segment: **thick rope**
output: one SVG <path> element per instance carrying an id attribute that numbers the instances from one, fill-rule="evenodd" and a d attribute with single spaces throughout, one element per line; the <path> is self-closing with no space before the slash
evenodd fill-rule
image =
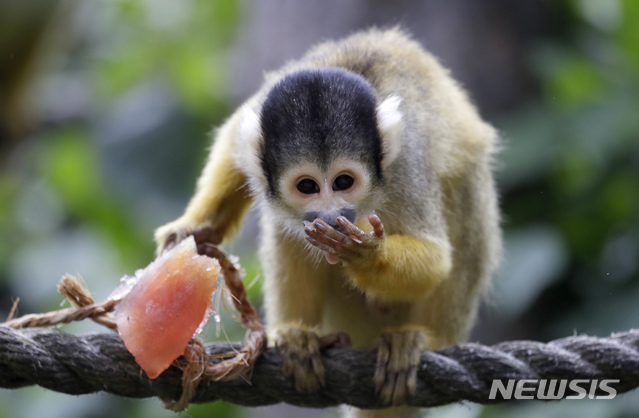
<path id="1" fill-rule="evenodd" d="M 619 379 L 619 384 L 609 385 L 621 393 L 639 387 L 639 329 L 604 337 L 573 336 L 546 343 L 527 341 L 504 342 L 490 347 L 469 343 L 423 353 L 419 370 L 417 392 L 409 401 L 410 405 L 429 407 L 467 400 L 483 404 L 497 402 L 488 399 L 493 379 Z M 113 333 L 73 336 L 54 329 L 35 328 L 15 330 L 0 325 L 0 387 L 9 388 L 37 385 L 56 391 L 72 394 L 81 394 L 103 391 L 126 397 L 160 397 L 166 399 L 179 399 L 182 390 L 181 371 L 173 366 L 155 380 L 149 380 L 136 364 L 119 337 Z M 269 349 L 257 360 L 249 383 L 241 378 L 228 381 L 204 381 L 199 385 L 192 401 L 197 403 L 221 400 L 248 406 L 264 405 L 282 402 L 300 406 L 323 407 L 346 404 L 367 408 L 382 407 L 373 385 L 376 356 L 370 351 L 347 349 L 328 349 L 323 352 L 323 361 L 326 368 L 326 386 L 315 393 L 298 393 L 292 380 L 282 374 L 282 361 L 276 349 Z M 229 344 L 206 344 L 207 354 L 229 353 Z"/>

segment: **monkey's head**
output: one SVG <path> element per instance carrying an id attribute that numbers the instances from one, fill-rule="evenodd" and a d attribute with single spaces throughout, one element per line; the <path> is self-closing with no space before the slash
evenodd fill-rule
<path id="1" fill-rule="evenodd" d="M 375 208 L 381 193 L 376 193 L 383 184 L 385 169 L 395 158 L 399 150 L 399 134 L 402 116 L 398 109 L 401 99 L 393 95 L 380 102 L 376 91 L 368 81 L 361 76 L 339 68 L 321 68 L 300 71 L 290 74 L 277 83 L 266 96 L 259 115 L 247 106 L 244 112 L 240 133 L 243 144 L 240 160 L 243 169 L 249 174 L 253 190 L 287 232 L 303 238 L 302 220 L 312 221 L 318 217 L 337 229 L 336 218 L 341 215 L 354 222 Z"/>

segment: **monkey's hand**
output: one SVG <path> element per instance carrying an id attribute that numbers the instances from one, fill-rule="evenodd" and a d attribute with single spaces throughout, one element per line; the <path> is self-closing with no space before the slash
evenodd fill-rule
<path id="1" fill-rule="evenodd" d="M 408 396 L 415 393 L 417 381 L 417 371 L 422 351 L 427 348 L 427 335 L 421 328 L 382 332 L 378 344 L 378 352 L 376 370 L 374 376 L 374 382 L 377 392 L 384 401 L 393 405 L 398 405 L 404 403 Z"/>
<path id="2" fill-rule="evenodd" d="M 193 236 L 198 247 L 198 252 L 202 253 L 204 247 L 208 244 L 212 244 L 216 245 L 221 242 L 222 238 L 220 233 L 207 224 L 195 225 L 183 222 L 179 219 L 157 229 L 155 236 L 157 247 L 157 256 L 170 249 L 189 236 Z"/>
<path id="3" fill-rule="evenodd" d="M 274 339 L 283 361 L 283 371 L 285 375 L 294 377 L 296 391 L 304 392 L 310 392 L 315 391 L 324 385 L 325 370 L 320 355 L 320 339 L 314 331 L 290 327 L 276 330 Z"/>
<path id="4" fill-rule="evenodd" d="M 327 261 L 333 265 L 341 261 L 347 264 L 354 264 L 366 261 L 371 255 L 375 251 L 380 247 L 384 234 L 384 227 L 379 217 L 374 214 L 370 214 L 368 219 L 374 230 L 367 234 L 342 216 L 337 218 L 337 224 L 345 233 L 340 232 L 320 219 L 316 219 L 311 223 L 306 221 L 305 226 L 306 239 L 311 244 L 324 251 Z"/>

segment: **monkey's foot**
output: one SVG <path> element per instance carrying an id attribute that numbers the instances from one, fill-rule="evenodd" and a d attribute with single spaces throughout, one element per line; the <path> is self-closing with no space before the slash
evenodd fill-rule
<path id="1" fill-rule="evenodd" d="M 365 262 L 374 250 L 378 249 L 384 234 L 384 228 L 382 223 L 377 215 L 372 214 L 367 217 L 373 228 L 373 231 L 369 233 L 364 232 L 343 216 L 336 218 L 337 224 L 344 232 L 343 233 L 332 227 L 321 219 L 317 219 L 311 223 L 306 221 L 305 225 L 306 240 L 321 250 L 325 251 L 327 261 L 331 264 L 335 264 L 340 261 L 350 264 L 360 262 Z"/>
<path id="2" fill-rule="evenodd" d="M 417 381 L 417 371 L 422 351 L 427 347 L 427 341 L 426 334 L 420 330 L 407 330 L 394 332 L 385 332 L 380 335 L 378 346 L 378 353 L 376 369 L 374 376 L 374 382 L 377 392 L 384 401 L 393 405 L 403 404 L 407 397 L 415 393 Z"/>
<path id="3" fill-rule="evenodd" d="M 312 331 L 303 330 L 298 328 L 291 328 L 278 331 L 275 338 L 276 344 L 282 358 L 284 374 L 294 378 L 296 391 L 305 392 L 310 392 L 318 390 L 324 383 L 325 370 L 320 355 L 320 339 L 316 333 Z"/>

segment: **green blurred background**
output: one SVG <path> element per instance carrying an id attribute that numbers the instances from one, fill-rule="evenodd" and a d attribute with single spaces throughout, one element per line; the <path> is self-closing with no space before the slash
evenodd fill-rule
<path id="1" fill-rule="evenodd" d="M 401 24 L 440 59 L 469 91 L 484 116 L 500 129 L 504 142 L 496 173 L 502 198 L 506 253 L 490 299 L 482 311 L 472 339 L 486 344 L 513 339 L 548 340 L 577 333 L 605 335 L 639 326 L 639 2 L 632 0 L 478 0 L 474 1 L 292 0 L 106 0 L 84 1 L 44 0 L 0 0 L 0 318 L 5 318 L 15 298 L 20 297 L 19 314 L 59 309 L 62 299 L 54 289 L 63 272 L 82 275 L 97 300 L 103 300 L 120 279 L 153 259 L 152 230 L 180 214 L 192 192 L 209 144 L 208 133 L 260 84 L 262 71 L 276 68 L 320 40 L 339 37 L 368 26 Z M 74 397 L 32 388 L 0 392 L 0 417 L 168 417 L 176 415 L 161 409 L 158 400 L 122 399 L 104 394 Z M 639 417 L 639 393 L 632 392 L 610 401 L 521 402 L 487 407 L 467 404 L 434 409 L 433 417 L 565 417 Z M 335 411 L 309 411 L 286 406 L 248 409 L 222 403 L 192 406 L 181 416 L 260 417 L 331 416 Z M 251 214 L 237 240 L 227 249 L 241 256 L 252 301 L 259 305 L 259 268 L 254 256 L 257 223 Z M 226 318 L 223 327 L 231 340 L 241 340 L 244 332 Z M 101 331 L 98 326 L 83 323 L 64 327 L 71 332 Z M 206 338 L 225 340 L 224 332 L 211 324 Z"/>

